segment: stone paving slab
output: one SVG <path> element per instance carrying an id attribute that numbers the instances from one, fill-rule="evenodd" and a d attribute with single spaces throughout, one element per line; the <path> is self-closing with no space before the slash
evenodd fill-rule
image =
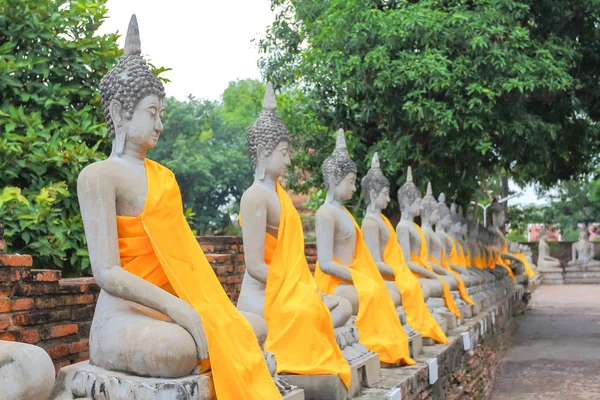
<path id="1" fill-rule="evenodd" d="M 600 399 L 600 285 L 573 285 L 547 286 L 543 285 L 534 294 L 529 307 L 521 321 L 511 349 L 503 361 L 493 392 L 493 400 L 509 399 L 514 400 L 562 399 L 573 400 Z"/>

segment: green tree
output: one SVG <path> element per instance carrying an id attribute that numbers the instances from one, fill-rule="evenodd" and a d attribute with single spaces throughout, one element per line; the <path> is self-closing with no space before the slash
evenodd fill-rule
<path id="1" fill-rule="evenodd" d="M 165 99 L 165 127 L 159 143 L 156 148 L 150 151 L 149 156 L 173 170 L 181 188 L 183 202 L 192 227 L 199 234 L 215 234 L 232 233 L 232 225 L 229 214 L 238 213 L 240 196 L 252 182 L 252 170 L 246 147 L 245 130 L 259 115 L 265 90 L 265 85 L 256 80 L 242 80 L 231 82 L 223 94 L 221 102 L 199 100 L 190 96 L 185 102 L 170 98 Z"/>
<path id="2" fill-rule="evenodd" d="M 436 192 L 445 191 L 448 199 L 466 204 L 490 177 L 507 174 L 519 183 L 534 182 L 547 186 L 589 171 L 589 156 L 598 154 L 600 95 L 598 76 L 600 69 L 598 17 L 600 10 L 599 0 L 525 2 L 509 0 L 448 1 L 430 0 L 413 1 L 337 0 L 271 0 L 277 15 L 264 40 L 260 42 L 264 56 L 260 62 L 267 77 L 280 87 L 297 88 L 305 95 L 304 116 L 288 122 L 288 126 L 311 127 L 314 121 L 330 129 L 307 129 L 297 133 L 296 165 L 309 172 L 308 179 L 298 189 L 321 186 L 320 166 L 333 147 L 335 130 L 342 127 L 348 130 L 349 151 L 359 165 L 359 175 L 364 175 L 372 152 L 379 151 L 385 174 L 392 178 L 393 190 L 403 183 L 406 165 L 413 165 L 416 180 L 423 189 L 430 179 Z"/>
<path id="3" fill-rule="evenodd" d="M 88 266 L 87 249 L 76 196 L 76 178 L 83 167 L 101 157 L 100 150 L 107 147 L 107 132 L 99 102 L 98 88 L 101 77 L 115 64 L 120 54 L 116 42 L 117 34 L 97 35 L 97 31 L 106 15 L 105 0 L 34 0 L 28 1 L 5 0 L 0 3 L 0 221 L 4 223 L 8 251 L 33 254 L 36 266 L 45 268 L 62 267 L 67 276 L 85 273 Z"/>

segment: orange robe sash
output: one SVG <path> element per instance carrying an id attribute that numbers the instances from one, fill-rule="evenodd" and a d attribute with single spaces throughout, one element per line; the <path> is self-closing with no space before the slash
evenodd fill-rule
<path id="1" fill-rule="evenodd" d="M 429 265 L 428 258 L 428 251 L 425 237 L 424 233 L 421 228 L 417 224 L 413 222 L 420 236 L 421 241 L 420 246 L 420 254 L 416 255 L 411 252 L 411 261 L 427 269 L 435 274 L 433 268 Z M 440 278 L 443 288 L 443 295 L 445 302 L 446 307 L 460 319 L 460 311 L 454 300 L 450 291 L 445 281 Z"/>
<path id="2" fill-rule="evenodd" d="M 406 313 L 408 324 L 424 336 L 431 338 L 438 343 L 447 344 L 448 340 L 443 331 L 426 306 L 421 287 L 419 282 L 407 265 L 395 231 L 389 220 L 381 213 L 381 218 L 385 223 L 390 234 L 384 250 L 383 261 L 391 267 L 394 273 L 394 281 L 402 297 L 402 305 Z"/>
<path id="3" fill-rule="evenodd" d="M 183 208 L 180 191 L 174 176 L 170 170 L 153 161 L 145 159 L 148 192 L 142 215 L 135 217 L 117 217 L 117 226 L 122 267 L 129 272 L 165 289 L 190 304 L 200 315 L 208 341 L 210 363 L 202 362 L 203 367 L 210 365 L 217 397 L 221 400 L 243 400 L 282 399 L 269 372 L 257 340 L 251 326 L 237 310 L 227 296 L 183 215 Z"/>
<path id="4" fill-rule="evenodd" d="M 458 288 L 461 298 L 466 302 L 471 305 L 475 305 L 475 303 L 470 297 L 467 292 L 467 290 L 463 280 L 459 273 L 453 270 L 450 265 L 445 255 L 445 250 L 442 244 L 441 253 L 441 258 L 442 260 L 441 265 L 432 255 L 430 260 L 443 268 L 447 270 L 455 276 L 458 282 Z"/>
<path id="5" fill-rule="evenodd" d="M 277 371 L 304 375 L 333 374 L 338 375 L 346 387 L 350 388 L 351 370 L 335 340 L 333 324 L 329 310 L 324 303 L 308 266 L 304 251 L 304 236 L 300 217 L 294 206 L 290 197 L 277 182 L 277 191 L 281 212 L 277 239 L 267 233 L 265 247 L 265 262 L 269 267 L 266 287 L 265 306 L 265 318 L 268 328 L 268 334 L 264 349 L 276 355 Z"/>
<path id="6" fill-rule="evenodd" d="M 533 269 L 527 259 L 525 255 L 521 253 L 509 253 L 508 250 L 508 244 L 506 244 L 502 250 L 503 253 L 513 254 L 512 255 L 520 260 L 524 266 L 526 274 L 529 277 L 535 277 L 535 273 Z"/>
<path id="7" fill-rule="evenodd" d="M 399 319 L 393 302 L 382 277 L 364 241 L 360 228 L 350 213 L 346 210 L 354 222 L 356 233 L 356 254 L 353 263 L 347 267 L 350 271 L 353 282 L 345 282 L 338 278 L 324 273 L 317 262 L 315 273 L 315 279 L 320 291 L 332 295 L 339 284 L 346 283 L 354 286 L 358 294 L 359 304 L 359 309 L 355 324 L 359 333 L 359 342 L 372 351 L 378 353 L 382 362 L 390 364 L 403 363 L 410 366 L 415 362 L 409 357 L 408 339 Z M 338 260 L 333 260 L 339 264 L 344 265 Z"/>

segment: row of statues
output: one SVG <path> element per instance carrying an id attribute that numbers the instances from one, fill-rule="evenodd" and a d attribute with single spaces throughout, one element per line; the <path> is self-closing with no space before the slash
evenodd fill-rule
<path id="1" fill-rule="evenodd" d="M 290 165 L 290 133 L 277 114 L 273 87 L 269 83 L 260 117 L 247 131 L 248 150 L 255 170 L 255 180 L 241 198 L 241 219 L 246 269 L 237 307 L 230 302 L 183 216 L 181 195 L 172 171 L 145 157 L 148 150 L 156 146 L 163 129 L 164 89 L 141 56 L 141 45 L 135 15 L 128 29 L 123 58 L 101 81 L 101 102 L 113 142 L 111 156 L 84 169 L 78 179 L 78 194 L 93 274 L 101 289 L 90 333 L 90 364 L 102 371 L 114 371 L 136 376 L 169 379 L 210 373 L 217 399 L 277 399 L 287 395 L 295 376 L 330 376 L 331 385 L 342 385 L 347 394 L 353 384 L 353 367 L 361 360 L 376 357 L 385 368 L 414 364 L 408 347 L 412 329 L 433 343 L 448 343 L 449 321 L 463 318 L 487 296 L 504 296 L 522 275 L 534 274 L 524 255 L 511 253 L 502 234 L 464 218 L 455 205 L 448 206 L 442 193 L 436 200 L 430 183 L 424 197 L 415 185 L 409 168 L 405 185 L 397 192 L 402 217 L 395 229 L 382 212 L 390 202 L 390 183 L 381 170 L 378 155 L 374 154 L 369 172 L 361 180 L 367 210 L 361 226 L 343 205 L 357 189 L 357 168 L 347 152 L 343 130 L 338 131 L 335 149 L 322 165 L 327 197 L 316 214 L 318 264 L 313 277 L 306 261 L 301 219 L 279 180 Z M 54 398 L 73 398 L 70 382 L 57 382 Z M 504 224 L 500 213 L 496 225 Z M 421 226 L 413 221 L 420 215 Z"/>

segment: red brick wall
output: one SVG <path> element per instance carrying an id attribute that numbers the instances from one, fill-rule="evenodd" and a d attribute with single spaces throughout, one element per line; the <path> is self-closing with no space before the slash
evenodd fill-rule
<path id="1" fill-rule="evenodd" d="M 91 322 L 99 289 L 92 278 L 68 279 L 61 279 L 61 272 L 56 270 L 31 270 L 32 258 L 28 255 L 0 255 L 0 340 L 18 341 L 37 345 L 45 349 L 54 361 L 57 371 L 62 367 L 88 358 L 88 339 Z"/>

